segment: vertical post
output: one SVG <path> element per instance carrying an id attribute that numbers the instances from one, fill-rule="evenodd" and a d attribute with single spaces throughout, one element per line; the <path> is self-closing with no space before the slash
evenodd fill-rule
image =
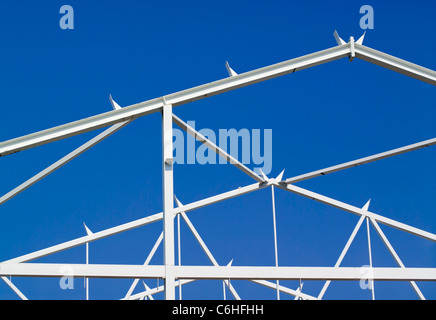
<path id="1" fill-rule="evenodd" d="M 367 230 L 368 247 L 369 255 L 369 259 L 370 267 L 371 269 L 373 265 L 372 262 L 372 255 L 371 244 L 370 235 L 369 220 L 370 219 L 366 218 Z M 368 280 L 369 288 L 371 290 L 372 294 L 372 300 L 375 300 L 374 283 L 374 281 L 372 280 Z"/>
<path id="2" fill-rule="evenodd" d="M 173 137 L 172 122 L 172 105 L 165 103 L 162 110 L 162 123 L 163 175 L 163 222 L 164 244 L 165 285 L 165 300 L 175 300 L 175 288 L 174 267 L 175 263 L 174 248 L 174 232 L 173 209 L 174 202 L 173 195 L 173 146 L 172 141 Z"/>
<path id="3" fill-rule="evenodd" d="M 275 206 L 274 187 L 275 186 L 271 186 L 272 200 L 273 220 L 274 238 L 275 258 L 275 266 L 278 267 L 278 259 L 277 240 L 276 220 Z M 277 300 L 280 300 L 279 279 L 278 281 L 277 279 L 276 284 L 277 296 Z"/>
<path id="4" fill-rule="evenodd" d="M 180 227 L 180 214 L 178 214 L 177 217 L 177 234 L 178 238 L 177 242 L 178 246 L 178 266 L 181 266 L 181 244 Z M 179 284 L 179 300 L 182 300 L 182 286 L 183 285 Z"/>
<path id="5" fill-rule="evenodd" d="M 226 300 L 226 288 L 225 281 L 223 281 L 223 300 Z"/>
<path id="6" fill-rule="evenodd" d="M 89 300 L 89 278 L 87 277 L 85 277 L 86 296 L 86 300 Z M 89 264 L 89 242 L 86 242 L 86 264 Z"/>

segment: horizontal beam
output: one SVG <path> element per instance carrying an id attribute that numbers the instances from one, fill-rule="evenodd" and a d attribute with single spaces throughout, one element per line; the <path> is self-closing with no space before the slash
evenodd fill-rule
<path id="1" fill-rule="evenodd" d="M 319 176 L 324 175 L 357 166 L 379 160 L 397 155 L 411 151 L 434 145 L 436 144 L 436 138 L 427 140 L 406 146 L 366 157 L 344 163 L 326 168 L 318 170 L 297 176 L 286 179 L 285 183 L 287 184 L 299 182 L 305 180 Z"/>
<path id="2" fill-rule="evenodd" d="M 219 267 L 202 266 L 198 267 L 194 266 L 191 267 L 185 266 L 175 268 L 176 277 L 180 279 L 188 278 L 201 279 L 225 279 L 227 278 L 243 280 L 260 279 L 277 280 L 360 280 L 365 279 L 387 281 L 408 281 L 412 280 L 417 281 L 431 281 L 436 280 L 436 268 L 372 268 L 372 269 L 361 267 L 356 268 L 344 267 L 335 268 L 333 267 L 267 267 L 235 266 L 229 267 L 225 266 Z"/>
<path id="3" fill-rule="evenodd" d="M 41 145 L 114 124 L 150 114 L 161 110 L 164 104 L 170 104 L 174 107 L 246 86 L 271 79 L 344 57 L 349 54 L 350 50 L 348 44 L 331 48 L 293 59 L 223 79 L 168 95 L 125 107 L 52 128 L 34 133 L 0 143 L 0 157 Z"/>
<path id="4" fill-rule="evenodd" d="M 316 193 L 290 184 L 286 186 L 280 183 L 275 183 L 278 187 L 317 201 L 324 203 L 329 205 L 343 210 L 360 216 L 365 216 L 373 219 L 381 223 L 395 228 L 421 237 L 426 239 L 431 240 L 436 242 L 436 234 L 431 233 L 408 225 L 383 216 L 377 214 L 345 203 L 322 195 Z"/>
<path id="5" fill-rule="evenodd" d="M 360 59 L 386 68 L 430 84 L 432 85 L 436 85 L 436 71 L 429 69 L 407 61 L 376 50 L 356 43 L 354 43 L 355 51 L 355 56 Z"/>
<path id="6" fill-rule="evenodd" d="M 37 251 L 18 257 L 2 262 L 3 263 L 17 263 L 26 262 L 77 246 L 113 235 L 122 232 L 143 226 L 163 219 L 163 212 L 139 219 L 91 234 Z M 269 183 L 258 184 L 260 183 L 256 183 L 243 187 L 211 197 L 207 198 L 188 204 L 173 209 L 174 215 L 183 211 L 186 212 L 193 210 L 215 203 L 264 188 L 270 185 Z"/>
<path id="7" fill-rule="evenodd" d="M 365 279 L 387 281 L 436 281 L 436 268 L 391 268 L 337 267 L 282 267 L 240 266 L 174 266 L 175 278 L 182 279 L 227 279 L 250 280 L 254 279 L 261 280 L 272 279 L 287 280 L 360 280 Z M 19 263 L 17 264 L 1 264 L 0 269 L 0 276 L 35 277 L 79 277 L 102 278 L 163 278 L 165 274 L 165 266 L 159 265 L 119 265 L 97 264 L 61 264 L 39 263 Z"/>

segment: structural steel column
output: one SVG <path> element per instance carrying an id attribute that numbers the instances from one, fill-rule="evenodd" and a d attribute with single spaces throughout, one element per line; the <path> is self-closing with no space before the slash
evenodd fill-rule
<path id="1" fill-rule="evenodd" d="M 173 180 L 173 146 L 172 141 L 173 137 L 172 122 L 172 104 L 164 104 L 162 111 L 162 122 L 163 174 L 163 221 L 164 243 L 164 254 L 165 276 L 165 300 L 175 300 L 175 289 L 174 266 L 175 261 L 174 250 L 174 215 L 173 211 L 174 207 Z"/>

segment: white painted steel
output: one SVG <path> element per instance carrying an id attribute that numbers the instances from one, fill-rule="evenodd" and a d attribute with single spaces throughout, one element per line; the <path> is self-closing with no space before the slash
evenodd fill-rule
<path id="1" fill-rule="evenodd" d="M 52 254 L 61 251 L 71 248 L 116 234 L 122 232 L 147 225 L 148 224 L 159 221 L 163 219 L 163 212 L 139 219 L 123 224 L 95 233 L 59 244 L 21 256 L 7 260 L 1 263 L 15 263 L 26 262 Z M 256 183 L 227 192 L 188 204 L 174 209 L 174 215 L 182 211 L 190 211 L 215 203 L 248 193 L 264 188 L 270 185 L 269 181 L 268 183 L 260 184 Z"/>
<path id="2" fill-rule="evenodd" d="M 188 217 L 185 212 L 181 211 L 179 215 L 181 215 L 190 230 L 211 262 L 214 266 L 219 266 L 218 262 L 216 260 L 205 243 L 200 235 Z M 239 295 L 234 288 L 230 283 L 231 282 L 227 279 L 223 281 L 224 283 L 229 289 L 236 300 L 241 300 L 240 296 Z M 183 204 L 176 198 L 175 197 L 176 202 L 179 207 L 183 206 Z"/>
<path id="3" fill-rule="evenodd" d="M 264 182 L 264 180 L 257 174 L 253 171 L 247 167 L 235 158 L 219 147 L 214 143 L 205 137 L 178 117 L 173 114 L 173 122 L 185 131 L 192 136 L 198 141 L 205 145 L 224 159 L 254 179 L 259 182 Z"/>
<path id="4" fill-rule="evenodd" d="M 278 267 L 278 257 L 277 238 L 277 231 L 276 220 L 275 201 L 274 190 L 274 186 L 271 186 L 272 207 L 273 217 L 273 226 L 274 244 L 275 262 L 275 266 Z M 280 299 L 279 280 L 276 281 L 276 286 L 277 300 L 281 300 Z"/>
<path id="5" fill-rule="evenodd" d="M 166 103 L 177 106 L 225 92 L 284 75 L 351 55 L 351 44 L 348 43 L 282 62 L 196 87 L 164 96 Z M 30 148 L 114 124 L 150 114 L 159 111 L 164 105 L 162 97 L 150 100 L 66 124 L 10 140 L 0 143 L 0 157 Z M 436 72 L 432 70 L 372 49 L 360 44 L 354 43 L 356 57 L 431 84 L 436 86 Z"/>
<path id="6" fill-rule="evenodd" d="M 373 267 L 372 260 L 372 253 L 371 246 L 370 233 L 369 222 L 369 218 L 366 217 L 365 220 L 366 220 L 367 230 L 368 251 L 369 257 L 369 267 L 371 268 Z M 372 296 L 372 300 L 375 300 L 375 294 L 374 281 L 370 280 L 368 281 L 369 287 L 369 288 L 371 291 Z"/>
<path id="7" fill-rule="evenodd" d="M 306 300 L 317 300 L 317 298 L 307 294 L 301 292 L 301 290 L 294 290 L 281 285 L 279 285 L 278 288 L 281 292 L 291 295 L 295 297 L 300 298 Z M 277 289 L 277 283 L 273 283 L 269 281 L 263 280 L 249 280 L 251 281 L 258 284 L 274 289 Z"/>
<path id="8" fill-rule="evenodd" d="M 307 294 L 303 293 L 298 290 L 294 290 L 281 285 L 280 284 L 279 289 L 282 292 L 292 296 L 298 297 L 304 300 L 317 300 L 317 298 Z M 150 295 L 164 291 L 164 286 L 160 286 L 155 288 L 146 290 L 146 291 L 132 295 L 128 300 L 133 300 L 140 299 L 145 296 Z M 263 280 L 249 280 L 252 282 L 272 289 L 276 289 L 276 284 L 269 281 Z M 195 279 L 183 279 L 185 280 L 176 281 L 176 286 L 179 286 L 179 282 L 182 285 L 196 281 Z M 225 290 L 224 291 L 224 300 L 226 300 Z M 223 288 L 225 289 L 225 285 L 223 280 Z"/>
<path id="9" fill-rule="evenodd" d="M 2 276 L 1 278 L 16 294 L 23 300 L 28 300 L 28 298 L 13 284 L 11 280 L 9 280 L 6 276 Z"/>
<path id="10" fill-rule="evenodd" d="M 361 267 L 295 267 L 235 266 L 174 266 L 175 277 L 179 279 L 229 279 L 249 280 L 253 279 L 264 280 L 268 279 L 275 280 L 298 280 L 302 279 L 309 280 L 360 280 L 365 269 Z M 165 266 L 159 265 L 151 265 L 145 266 L 141 265 L 87 264 L 33 263 L 9 263 L 0 265 L 0 276 L 5 276 L 60 277 L 64 276 L 63 270 L 66 266 L 73 272 L 71 276 L 76 277 L 105 278 L 165 278 Z M 370 279 L 380 281 L 436 281 L 436 268 L 407 268 L 375 267 L 371 270 L 372 275 L 365 275 Z"/>
<path id="11" fill-rule="evenodd" d="M 6 202 L 14 197 L 34 184 L 47 176 L 64 165 L 72 160 L 109 136 L 122 128 L 127 125 L 131 121 L 126 121 L 112 126 L 89 141 L 54 163 L 42 171 L 26 181 L 6 194 L 0 198 L 0 206 Z"/>
<path id="12" fill-rule="evenodd" d="M 149 289 L 146 290 L 146 291 L 135 294 L 130 296 L 128 299 L 124 298 L 121 300 L 137 300 L 142 298 L 146 296 L 151 296 L 154 294 L 159 293 L 164 291 L 164 286 L 157 286 L 157 287 Z M 179 286 L 196 281 L 195 279 L 183 279 L 185 280 L 180 280 L 175 282 L 175 287 Z"/>
<path id="13" fill-rule="evenodd" d="M 436 138 L 305 174 L 282 181 L 283 172 L 275 179 L 270 179 L 262 173 L 263 178 L 232 157 L 171 113 L 173 107 L 263 81 L 348 56 L 350 61 L 356 57 L 436 86 L 436 72 L 367 47 L 362 45 L 364 35 L 355 42 L 353 36 L 347 44 L 334 32 L 339 46 L 238 75 L 225 63 L 231 77 L 122 108 L 110 96 L 112 111 L 0 143 L 0 157 L 93 130 L 112 125 L 111 127 L 41 172 L 0 198 L 0 205 L 48 175 L 138 117 L 162 111 L 163 212 L 98 232 L 92 233 L 87 227 L 87 236 L 79 238 L 0 263 L 0 276 L 22 299 L 26 298 L 5 275 L 23 276 L 60 277 L 65 264 L 22 263 L 86 243 L 86 264 L 68 264 L 74 271 L 74 277 L 86 277 L 86 299 L 90 298 L 88 277 L 136 278 L 126 295 L 125 299 L 132 299 L 132 291 L 140 278 L 165 278 L 165 286 L 151 289 L 144 284 L 146 292 L 133 296 L 143 298 L 165 289 L 165 299 L 175 300 L 175 287 L 199 279 L 223 279 L 236 299 L 240 298 L 228 279 L 245 279 L 276 289 L 279 300 L 281 291 L 303 298 L 314 298 L 301 293 L 301 279 L 316 280 L 327 280 L 318 297 L 322 297 L 331 280 L 361 280 L 363 268 L 344 268 L 339 266 L 364 219 L 367 220 L 368 243 L 371 277 L 367 280 L 394 280 L 409 281 L 420 298 L 424 297 L 414 281 L 436 280 L 436 268 L 406 268 L 381 230 L 376 221 L 436 242 L 436 235 L 368 211 L 369 202 L 361 209 L 319 194 L 291 185 L 293 183 L 367 163 L 436 144 Z M 188 218 L 185 212 L 248 193 L 268 186 L 272 188 L 275 259 L 275 267 L 245 267 L 219 266 L 215 259 Z M 278 261 L 274 186 L 287 190 L 358 215 L 360 219 L 334 267 L 278 267 Z M 254 184 L 191 203 L 174 208 L 173 191 L 173 169 L 172 122 L 177 124 L 215 152 L 226 159 L 258 182 Z M 89 242 L 161 220 L 163 220 L 163 231 L 143 266 L 129 265 L 101 265 L 89 264 Z M 179 265 L 175 266 L 174 217 L 178 214 L 182 216 L 214 266 L 181 266 L 180 253 L 180 227 L 178 235 Z M 396 268 L 373 268 L 369 229 L 369 218 L 400 267 Z M 164 266 L 147 265 L 163 238 L 164 244 Z M 297 291 L 278 285 L 280 280 L 300 280 L 300 286 Z M 277 280 L 276 285 L 265 279 Z"/>
<path id="14" fill-rule="evenodd" d="M 146 266 L 149 264 L 155 253 L 157 249 L 161 243 L 163 239 L 163 232 L 161 232 L 161 233 L 151 250 L 145 261 L 143 265 Z M 140 279 L 138 278 L 133 281 L 133 282 L 125 296 L 124 299 L 129 299 L 132 293 Z"/>
<path id="15" fill-rule="evenodd" d="M 377 232 L 382 239 L 392 256 L 395 260 L 399 266 L 401 268 L 405 268 L 405 266 L 396 252 L 383 232 L 377 222 L 374 218 L 369 218 L 371 221 Z M 414 281 L 410 281 L 410 283 L 412 287 L 418 296 L 421 300 L 425 300 L 425 298 L 421 291 L 417 285 Z"/>
<path id="16" fill-rule="evenodd" d="M 436 144 L 436 138 L 427 140 L 406 146 L 370 156 L 351 161 L 308 173 L 286 179 L 284 183 L 294 183 L 305 180 L 315 177 L 324 175 L 357 166 L 390 157 L 411 151 L 434 145 Z"/>
<path id="17" fill-rule="evenodd" d="M 339 257 L 334 267 L 339 267 L 348 250 L 354 239 L 361 225 L 366 217 L 365 216 L 361 216 L 346 244 Z M 322 299 L 327 289 L 331 282 L 331 280 L 327 280 L 320 292 L 318 296 L 318 299 Z"/>
<path id="18" fill-rule="evenodd" d="M 162 112 L 162 142 L 163 184 L 163 213 L 164 247 L 165 283 L 165 300 L 175 300 L 175 279 L 174 274 L 175 258 L 174 235 L 174 215 L 173 210 L 174 206 L 173 179 L 173 149 L 172 106 L 169 104 L 164 104 Z"/>
<path id="19" fill-rule="evenodd" d="M 180 266 L 182 265 L 181 260 L 181 238 L 180 219 L 180 214 L 177 214 L 177 238 L 178 262 L 178 266 Z M 182 300 L 182 286 L 178 286 L 179 290 L 179 300 Z"/>
<path id="20" fill-rule="evenodd" d="M 390 55 L 365 46 L 357 43 L 354 44 L 356 58 L 378 65 L 388 69 L 408 76 L 430 84 L 432 85 L 436 85 L 436 71 L 429 69 L 407 61 Z"/>

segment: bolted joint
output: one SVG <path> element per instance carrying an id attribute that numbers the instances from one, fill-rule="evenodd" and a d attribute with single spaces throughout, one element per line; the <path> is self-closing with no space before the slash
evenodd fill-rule
<path id="1" fill-rule="evenodd" d="M 351 36 L 349 41 L 350 47 L 350 52 L 351 50 L 350 54 L 349 59 L 350 62 L 353 61 L 353 60 L 355 56 L 355 44 L 354 37 Z"/>

